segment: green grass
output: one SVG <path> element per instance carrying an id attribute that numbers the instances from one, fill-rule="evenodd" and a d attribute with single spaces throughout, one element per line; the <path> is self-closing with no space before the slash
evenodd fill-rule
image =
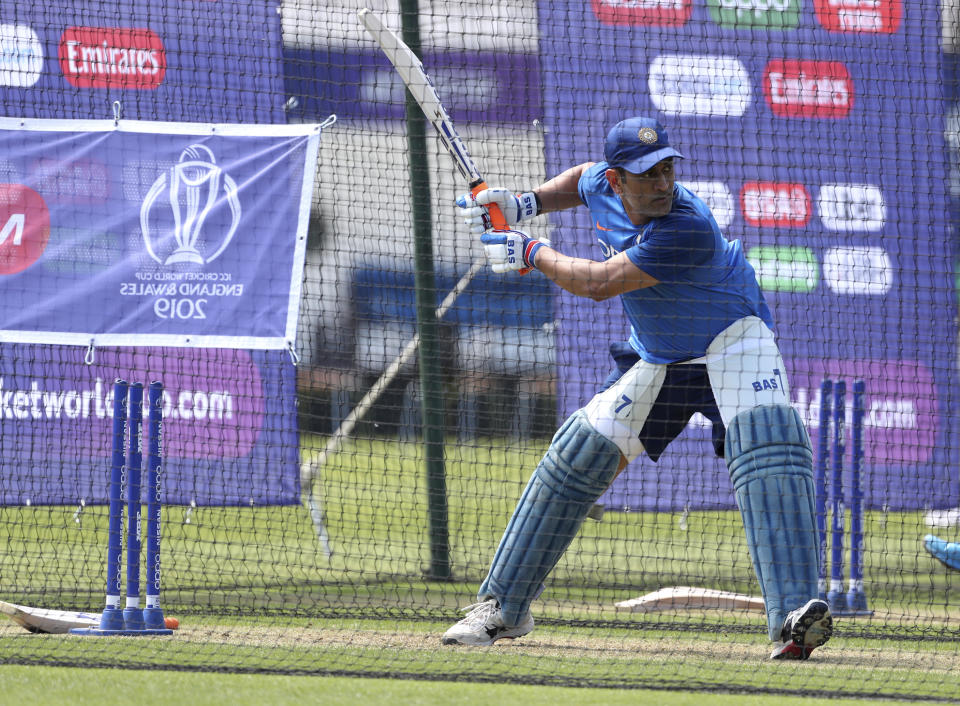
<path id="1" fill-rule="evenodd" d="M 960 695 L 960 604 L 955 597 L 960 574 L 950 574 L 923 552 L 919 542 L 925 531 L 920 513 L 868 513 L 866 520 L 866 589 L 876 615 L 869 619 L 837 619 L 837 637 L 805 664 L 770 664 L 762 616 L 747 613 L 679 612 L 639 615 L 615 611 L 613 603 L 668 585 L 698 585 L 749 593 L 757 591 L 737 512 L 661 513 L 608 513 L 602 522 L 588 521 L 557 568 L 536 607 L 537 629 L 524 639 L 481 650 L 439 649 L 438 637 L 473 595 L 531 468 L 542 454 L 544 443 L 517 446 L 501 439 L 447 447 L 447 488 L 452 581 L 431 581 L 426 490 L 419 446 L 392 441 L 363 440 L 350 443 L 323 469 L 323 505 L 334 554 L 327 558 L 304 507 L 166 508 L 163 545 L 165 612 L 182 620 L 183 627 L 174 638 L 122 640 L 30 635 L 15 627 L 0 627 L 0 663 L 148 669 L 407 677 L 422 685 L 438 680 L 536 683 L 550 685 L 737 691 L 755 694 L 816 691 L 823 694 L 944 699 Z M 75 522 L 75 508 L 54 507 L 0 507 L 0 600 L 50 607 L 99 610 L 103 601 L 106 512 L 104 507 L 87 507 Z M 304 449 L 308 459 L 324 442 L 319 438 Z"/>
<path id="2" fill-rule="evenodd" d="M 300 706 L 317 702 L 329 706 L 355 706 L 359 704 L 390 704 L 394 706 L 424 706 L 436 704 L 447 706 L 484 706 L 522 703 L 526 706 L 557 706 L 568 704 L 583 706 L 635 706 L 639 704 L 660 704 L 664 706 L 702 706 L 706 701 L 713 706 L 763 706 L 771 701 L 770 695 L 729 695 L 661 690 L 624 690 L 433 682 L 333 677 L 313 677 L 166 672 L 161 673 L 138 670 L 78 669 L 6 666 L 0 669 L 6 700 L 21 706 L 47 706 L 52 703 L 68 706 L 128 706 L 133 701 L 144 706 L 172 706 L 188 703 L 192 706 L 216 706 L 227 703 L 233 706 Z M 862 706 L 862 700 L 802 698 L 777 695 L 777 706 L 812 706 L 817 703 L 828 703 L 832 706 Z M 891 705 L 911 703 L 906 701 L 884 701 Z"/>
<path id="3" fill-rule="evenodd" d="M 956 698 L 960 688 L 956 645 L 936 643 L 886 644 L 856 638 L 844 639 L 842 645 L 828 644 L 807 663 L 783 663 L 767 661 L 768 647 L 756 634 L 700 634 L 642 629 L 589 630 L 545 625 L 522 640 L 479 649 L 439 648 L 437 637 L 444 624 L 420 623 L 398 626 L 388 621 L 228 621 L 190 618 L 175 638 L 155 639 L 81 638 L 70 636 L 36 636 L 7 630 L 0 634 L 0 663 L 59 664 L 147 669 L 386 676 L 413 680 L 474 681 L 496 684 L 515 682 L 554 686 L 654 688 L 824 695 L 921 697 L 940 700 Z"/>

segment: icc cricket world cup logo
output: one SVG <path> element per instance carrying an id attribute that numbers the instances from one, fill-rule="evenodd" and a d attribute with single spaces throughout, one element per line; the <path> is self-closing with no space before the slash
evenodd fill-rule
<path id="1" fill-rule="evenodd" d="M 239 225 L 241 212 L 236 182 L 217 165 L 215 154 L 204 145 L 194 144 L 183 150 L 177 163 L 154 182 L 142 203 L 140 217 L 143 238 L 149 255 L 161 265 L 187 264 L 203 265 L 216 259 L 228 246 Z M 160 202 L 165 191 L 170 212 Z"/>

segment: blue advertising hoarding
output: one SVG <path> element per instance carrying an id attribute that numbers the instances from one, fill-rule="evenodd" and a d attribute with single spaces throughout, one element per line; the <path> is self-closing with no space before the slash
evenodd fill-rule
<path id="1" fill-rule="evenodd" d="M 96 0 L 51 0 L 47 2 L 5 3 L 0 11 L 0 114 L 8 117 L 106 119 L 114 117 L 113 102 L 120 101 L 122 118 L 137 120 L 285 123 L 281 51 L 282 46 L 279 1 L 252 3 L 242 0 L 129 0 L 111 4 Z"/>
<path id="2" fill-rule="evenodd" d="M 102 476 L 109 453 L 109 399 L 116 376 L 144 382 L 157 378 L 166 384 L 167 440 L 165 502 L 208 504 L 278 504 L 299 502 L 295 369 L 288 351 L 158 347 L 141 343 L 135 347 L 97 347 L 8 342 L 0 346 L 0 447 L 0 504 L 95 503 L 107 498 Z M 40 3 L 6 3 L 0 11 L 0 115 L 18 118 L 265 124 L 285 123 L 279 2 L 248 3 L 242 0 L 133 0 L 111 5 L 95 0 L 52 0 Z M 49 227 L 51 244 L 74 243 L 59 261 L 42 264 L 45 277 L 68 277 L 112 290 L 112 303 L 68 318 L 69 296 L 45 288 L 42 293 L 65 338 L 84 333 L 121 333 L 124 326 L 155 317 L 153 334 L 189 335 L 168 330 L 188 308 L 157 291 L 148 295 L 148 276 L 169 268 L 147 254 L 121 283 L 109 263 L 130 244 L 146 247 L 138 225 L 143 198 L 165 170 L 169 178 L 147 211 L 147 231 L 159 225 L 160 204 L 169 204 L 170 173 L 147 159 L 138 168 L 129 163 L 121 184 L 107 172 L 105 154 L 92 149 L 83 157 L 63 146 L 35 159 L 24 174 L 5 154 L 0 182 L 10 185 L 5 194 L 26 207 L 35 201 L 25 187 L 38 194 L 54 192 L 55 212 Z M 140 194 L 137 218 L 105 232 L 111 240 L 89 239 L 106 199 L 125 199 L 134 207 L 133 191 Z M 36 285 L 13 288 L 9 283 L 34 276 L 38 270 L 29 267 L 0 274 L 0 285 L 20 292 L 21 315 L 31 312 Z M 196 267 L 191 280 L 176 280 L 177 288 L 226 284 L 197 279 L 198 275 L 223 274 L 228 248 L 211 263 Z M 32 227 L 23 208 L 24 223 L 8 216 L 1 228 L 9 246 Z M 270 288 L 287 290 L 267 308 L 288 310 L 291 269 L 270 280 Z M 29 253 L 3 260 L 7 269 L 37 261 Z M 221 324 L 234 315 L 244 324 L 248 311 L 224 311 Z M 272 321 L 268 338 L 277 333 L 275 316 L 257 317 L 258 322 Z M 226 194 L 226 207 L 212 217 L 233 220 Z M 116 309 L 139 299 L 132 315 Z M 158 247 L 154 254 L 166 261 L 173 253 Z M 254 228 L 253 241 L 266 235 L 261 223 Z M 233 305 L 246 297 L 216 297 Z M 286 230 L 292 257 L 295 231 Z M 198 240 L 196 251 L 206 253 L 206 245 Z M 171 158 L 178 163 L 186 145 Z M 128 145 L 126 159 L 136 160 Z"/>
<path id="3" fill-rule="evenodd" d="M 102 348 L 91 358 L 83 347 L 34 345 L 28 346 L 0 345 L 0 505 L 87 504 L 105 503 L 112 436 L 113 381 L 118 378 L 146 384 L 155 379 L 164 382 L 163 503 L 190 505 L 264 505 L 299 503 L 299 452 L 296 433 L 296 381 L 293 366 L 279 367 L 267 351 L 197 348 Z"/>
<path id="4" fill-rule="evenodd" d="M 941 93 L 938 8 L 892 0 L 832 0 L 734 3 L 684 0 L 638 3 L 595 0 L 591 3 L 545 2 L 539 3 L 548 169 L 551 174 L 577 163 L 600 160 L 607 129 L 626 116 L 651 114 L 662 121 L 687 159 L 678 163 L 678 179 L 706 198 L 728 237 L 741 239 L 770 303 L 791 382 L 793 401 L 804 416 L 815 445 L 818 437 L 819 383 L 824 376 L 866 379 L 868 396 L 865 429 L 865 497 L 870 507 L 915 508 L 958 504 L 954 252 L 949 234 L 943 97 Z M 637 461 L 602 500 L 613 508 L 661 510 L 734 506 L 723 462 L 712 457 L 708 428 L 696 419 L 659 462 Z M 626 340 L 628 327 L 616 304 L 590 306 L 562 292 L 558 305 L 558 360 L 562 413 L 569 413 L 589 399 L 612 365 L 602 340 Z M 568 254 L 599 258 L 587 214 L 581 210 L 558 216 L 558 245 Z"/>

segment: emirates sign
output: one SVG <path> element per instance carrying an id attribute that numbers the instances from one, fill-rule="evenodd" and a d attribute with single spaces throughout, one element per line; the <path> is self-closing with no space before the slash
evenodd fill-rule
<path id="1" fill-rule="evenodd" d="M 765 97 L 773 113 L 781 117 L 839 118 L 847 117 L 854 103 L 854 85 L 845 63 L 833 61 L 774 59 L 767 64 L 763 77 L 763 88 Z"/>
<path id="2" fill-rule="evenodd" d="M 160 37 L 150 29 L 140 28 L 126 28 L 70 27 L 61 36 L 58 52 L 61 69 L 66 79 L 71 85 L 82 88 L 115 88 L 141 90 L 155 89 L 163 82 L 166 71 L 166 58 L 164 45 Z"/>
<path id="3" fill-rule="evenodd" d="M 689 20 L 692 12 L 693 0 L 592 0 L 593 11 L 600 22 L 611 25 L 682 26 Z"/>
<path id="4" fill-rule="evenodd" d="M 898 31 L 903 13 L 902 0 L 814 0 L 814 6 L 817 19 L 825 29 L 835 32 L 858 33 L 878 33 L 891 34 Z"/>

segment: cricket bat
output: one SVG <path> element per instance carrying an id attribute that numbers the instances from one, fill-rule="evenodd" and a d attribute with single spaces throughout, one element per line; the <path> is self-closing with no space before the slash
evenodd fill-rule
<path id="1" fill-rule="evenodd" d="M 728 610 L 765 612 L 765 605 L 762 597 L 735 593 L 713 589 L 679 586 L 674 586 L 661 589 L 636 598 L 615 603 L 616 609 L 634 612 L 649 612 L 677 610 L 724 609 Z"/>
<path id="2" fill-rule="evenodd" d="M 365 8 L 358 11 L 358 18 L 368 32 L 381 48 L 436 131 L 441 142 L 452 158 L 458 170 L 468 183 L 471 193 L 475 194 L 487 188 L 485 181 L 454 126 L 420 60 L 401 38 L 385 26 L 379 17 L 369 9 Z M 495 230 L 508 230 L 509 227 L 500 210 L 494 203 L 488 209 Z"/>
<path id="3" fill-rule="evenodd" d="M 71 628 L 88 628 L 100 626 L 101 614 L 48 609 L 24 606 L 0 601 L 0 612 L 9 616 L 12 620 L 32 633 L 61 634 L 68 633 Z M 179 621 L 175 618 L 165 618 L 166 629 L 175 629 L 179 628 Z"/>

